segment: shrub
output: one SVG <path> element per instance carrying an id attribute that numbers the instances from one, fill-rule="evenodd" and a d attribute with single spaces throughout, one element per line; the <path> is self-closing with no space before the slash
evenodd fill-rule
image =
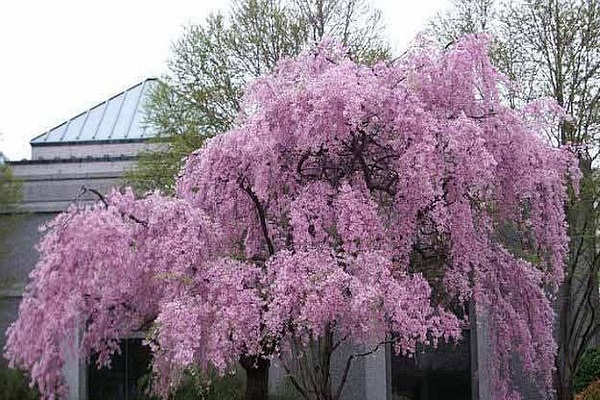
<path id="1" fill-rule="evenodd" d="M 245 379 L 242 372 L 238 371 L 236 374 L 220 376 L 216 373 L 211 373 L 209 378 L 195 371 L 188 370 L 180 385 L 169 398 L 171 400 L 242 400 L 244 396 Z M 148 394 L 151 383 L 151 372 L 142 376 L 138 382 L 139 391 L 138 395 L 141 400 L 159 400 L 159 398 Z"/>
<path id="2" fill-rule="evenodd" d="M 26 375 L 20 371 L 1 366 L 0 367 L 0 398 L 4 400 L 36 400 L 40 397 L 37 391 L 29 387 L 29 381 Z"/>
<path id="3" fill-rule="evenodd" d="M 244 396 L 244 381 L 239 372 L 237 374 L 231 375 L 219 376 L 215 375 L 209 385 L 199 377 L 201 375 L 188 375 L 184 380 L 173 396 L 173 400 L 195 400 L 199 399 L 206 400 L 241 400 Z"/>

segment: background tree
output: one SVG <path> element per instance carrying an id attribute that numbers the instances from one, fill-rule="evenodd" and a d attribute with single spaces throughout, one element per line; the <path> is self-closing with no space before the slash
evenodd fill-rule
<path id="1" fill-rule="evenodd" d="M 451 0 L 449 9 L 445 13 L 439 14 L 433 19 L 430 22 L 429 30 L 435 39 L 444 45 L 448 45 L 455 42 L 464 35 L 492 32 L 498 30 L 498 8 L 499 6 L 495 0 Z"/>
<path id="2" fill-rule="evenodd" d="M 4 161 L 2 153 L 0 151 L 0 257 L 4 251 L 4 238 L 10 231 L 14 225 L 16 218 L 15 212 L 17 211 L 22 195 L 21 189 L 22 185 L 20 181 L 13 176 L 12 169 Z"/>
<path id="3" fill-rule="evenodd" d="M 284 361 L 298 362 L 297 369 L 289 368 L 294 386 L 305 399 L 339 400 L 354 359 L 371 351 L 350 355 L 338 387 L 331 382 L 331 356 L 344 343 L 391 343 L 398 354 L 414 354 L 420 346 L 458 340 L 465 311 L 472 300 L 488 312 L 494 399 L 521 399 L 510 383 L 515 356 L 542 393 L 550 391 L 555 350 L 551 296 L 561 283 L 567 244 L 563 204 L 567 198 L 567 179 L 577 180 L 576 161 L 568 151 L 553 148 L 540 139 L 540 129 L 554 122 L 555 113 L 537 103 L 523 110 L 513 110 L 498 101 L 502 79 L 490 65 L 485 41 L 468 36 L 448 52 L 425 47 L 409 53 L 401 62 L 370 67 L 350 60 L 339 45 L 326 40 L 315 50 L 281 62 L 272 74 L 259 79 L 247 89 L 238 126 L 209 140 L 203 148 L 189 156 L 173 198 L 154 193 L 137 199 L 131 190 L 103 198 L 95 208 L 74 207 L 51 222 L 40 246 L 41 256 L 19 309 L 19 319 L 9 328 L 7 354 L 13 365 L 27 369 L 42 393 L 48 396 L 65 391 L 62 371 L 65 343 L 78 343 L 81 355 L 97 353 L 100 366 L 108 364 L 120 338 L 151 324 L 155 392 L 167 397 L 189 369 L 227 371 L 239 362 L 247 371 L 246 399 L 267 399 L 270 358 L 280 355 Z M 515 253 L 497 234 L 508 223 L 528 244 Z M 432 264 L 414 262 L 425 254 L 436 254 L 443 262 Z M 79 326 L 82 341 L 75 341 Z"/>
<path id="4" fill-rule="evenodd" d="M 571 399 L 573 395 L 572 377 L 586 348 L 590 345 L 600 329 L 598 294 L 598 274 L 600 266 L 598 223 L 600 198 L 597 163 L 600 137 L 600 4 L 593 0 L 528 0 L 506 4 L 487 0 L 460 0 L 453 3 L 454 7 L 449 13 L 434 20 L 431 28 L 436 38 L 447 43 L 462 34 L 472 32 L 489 32 L 495 36 L 495 45 L 491 53 L 495 65 L 515 82 L 515 87 L 506 94 L 513 107 L 540 96 L 553 97 L 571 118 L 547 131 L 548 139 L 557 145 L 569 143 L 577 147 L 580 167 L 583 174 L 581 195 L 577 198 L 572 198 L 568 204 L 569 224 L 571 243 L 565 283 L 562 288 L 559 305 L 557 376 L 556 383 L 560 399 Z"/>
<path id="5" fill-rule="evenodd" d="M 129 174 L 128 181 L 141 192 L 157 188 L 171 194 L 174 188 L 174 179 L 181 167 L 186 156 L 200 147 L 205 139 L 232 127 L 240 109 L 240 101 L 245 86 L 252 79 L 271 72 L 277 61 L 282 58 L 297 55 L 303 49 L 309 48 L 326 36 L 339 40 L 347 46 L 355 59 L 368 62 L 387 57 L 389 53 L 388 46 L 384 40 L 380 13 L 371 7 L 368 0 L 235 0 L 228 16 L 213 14 L 202 25 L 190 25 L 174 46 L 168 75 L 162 78 L 147 105 L 147 123 L 159 132 L 158 142 L 169 144 L 161 151 L 142 154 L 136 170 Z"/>
<path id="6" fill-rule="evenodd" d="M 0 206 L 3 211 L 11 211 L 16 209 L 21 200 L 21 187 L 22 185 L 20 181 L 14 177 L 12 170 L 6 162 L 1 151 L 0 154 Z"/>

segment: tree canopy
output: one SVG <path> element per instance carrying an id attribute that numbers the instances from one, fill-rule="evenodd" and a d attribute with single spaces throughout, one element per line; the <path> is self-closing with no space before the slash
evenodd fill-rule
<path id="1" fill-rule="evenodd" d="M 186 156 L 199 147 L 205 139 L 228 130 L 235 125 L 244 88 L 251 80 L 271 72 L 279 59 L 299 55 L 301 50 L 311 48 L 324 37 L 335 38 L 348 47 L 354 59 L 369 63 L 389 56 L 389 47 L 382 37 L 383 29 L 379 12 L 371 7 L 368 0 L 235 0 L 228 14 L 213 14 L 201 24 L 190 24 L 173 46 L 172 55 L 168 63 L 169 71 L 161 80 L 146 106 L 147 114 L 146 123 L 159 133 L 158 141 L 169 145 L 158 152 L 154 150 L 141 155 L 137 168 L 129 174 L 128 182 L 141 192 L 158 189 L 170 194 L 174 189 L 176 176 L 183 164 Z"/>
<path id="2" fill-rule="evenodd" d="M 7 355 L 12 365 L 29 370 L 33 380 L 47 397 L 65 390 L 62 372 L 65 343 L 73 344 L 81 354 L 100 353 L 99 363 L 108 363 L 120 337 L 150 327 L 155 391 L 166 397 L 189 367 L 226 371 L 240 360 L 245 368 L 264 368 L 273 355 L 286 360 L 309 359 L 285 355 L 318 352 L 313 376 L 293 375 L 293 384 L 305 398 L 340 399 L 345 379 L 332 388 L 328 361 L 341 343 L 392 343 L 395 352 L 412 355 L 419 346 L 459 340 L 471 301 L 488 320 L 487 333 L 491 339 L 493 392 L 494 399 L 520 399 L 512 384 L 514 356 L 543 393 L 550 392 L 556 345 L 552 334 L 554 317 L 550 299 L 562 281 L 567 244 L 564 207 L 570 183 L 578 183 L 577 161 L 567 149 L 552 148 L 541 133 L 561 115 L 553 102 L 535 102 L 518 111 L 500 104 L 499 91 L 505 81 L 489 63 L 485 38 L 465 37 L 447 51 L 429 47 L 414 49 L 398 62 L 368 66 L 352 61 L 340 45 L 328 40 L 295 58 L 280 61 L 272 74 L 259 78 L 245 92 L 237 127 L 211 139 L 188 158 L 172 198 L 155 193 L 139 199 L 131 191 L 113 192 L 92 208 L 74 206 L 51 222 L 40 246 L 41 256 L 20 306 L 19 317 L 8 331 Z M 347 359 L 347 373 L 356 354 Z"/>

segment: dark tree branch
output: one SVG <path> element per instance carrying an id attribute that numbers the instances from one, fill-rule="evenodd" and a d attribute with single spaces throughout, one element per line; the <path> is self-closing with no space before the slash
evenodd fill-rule
<path id="1" fill-rule="evenodd" d="M 340 339 L 333 345 L 331 350 L 332 352 L 336 350 L 338 346 L 339 347 L 349 336 L 348 334 Z"/>
<path id="2" fill-rule="evenodd" d="M 102 195 L 98 190 L 87 188 L 85 185 L 81 187 L 80 192 L 77 198 L 78 199 L 86 193 L 89 192 L 93 194 L 98 197 L 99 200 L 104 204 L 105 208 L 106 208 L 110 207 L 104 195 Z"/>
<path id="3" fill-rule="evenodd" d="M 86 186 L 82 186 L 78 198 L 79 198 L 85 193 L 89 192 L 97 196 L 104 206 L 108 209 L 109 205 L 104 195 L 103 195 L 98 191 L 94 189 L 87 188 Z M 131 214 L 126 213 L 119 210 L 120 214 L 124 217 L 128 218 L 135 222 L 147 227 L 148 225 L 147 221 L 142 220 Z"/>
<path id="4" fill-rule="evenodd" d="M 266 214 L 264 209 L 258 197 L 251 188 L 249 184 L 244 185 L 244 178 L 240 178 L 240 186 L 248 195 L 252 201 L 258 214 L 259 220 L 263 234 L 269 253 L 271 256 L 275 253 L 273 244 L 269 235 L 266 220 Z"/>
<path id="5" fill-rule="evenodd" d="M 372 354 L 379 350 L 383 345 L 396 343 L 394 340 L 386 340 L 388 341 L 383 341 L 379 343 L 373 348 L 369 351 L 361 353 L 356 353 L 349 356 L 346 363 L 340 382 L 336 391 L 336 395 L 334 396 L 334 400 L 339 400 L 344 386 L 347 380 L 350 369 L 354 359 L 367 356 Z"/>
<path id="6" fill-rule="evenodd" d="M 298 382 L 297 380 L 289 370 L 288 368 L 284 366 L 285 369 L 288 377 L 290 381 L 295 388 L 301 395 L 304 399 L 309 400 L 310 400 L 310 398 L 307 393 L 304 389 Z"/>

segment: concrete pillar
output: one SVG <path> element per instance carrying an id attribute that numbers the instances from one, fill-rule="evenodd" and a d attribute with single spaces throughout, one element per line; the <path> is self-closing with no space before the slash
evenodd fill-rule
<path id="1" fill-rule="evenodd" d="M 365 390 L 366 400 L 391 400 L 391 348 L 389 344 L 381 347 L 373 354 L 365 357 Z"/>

